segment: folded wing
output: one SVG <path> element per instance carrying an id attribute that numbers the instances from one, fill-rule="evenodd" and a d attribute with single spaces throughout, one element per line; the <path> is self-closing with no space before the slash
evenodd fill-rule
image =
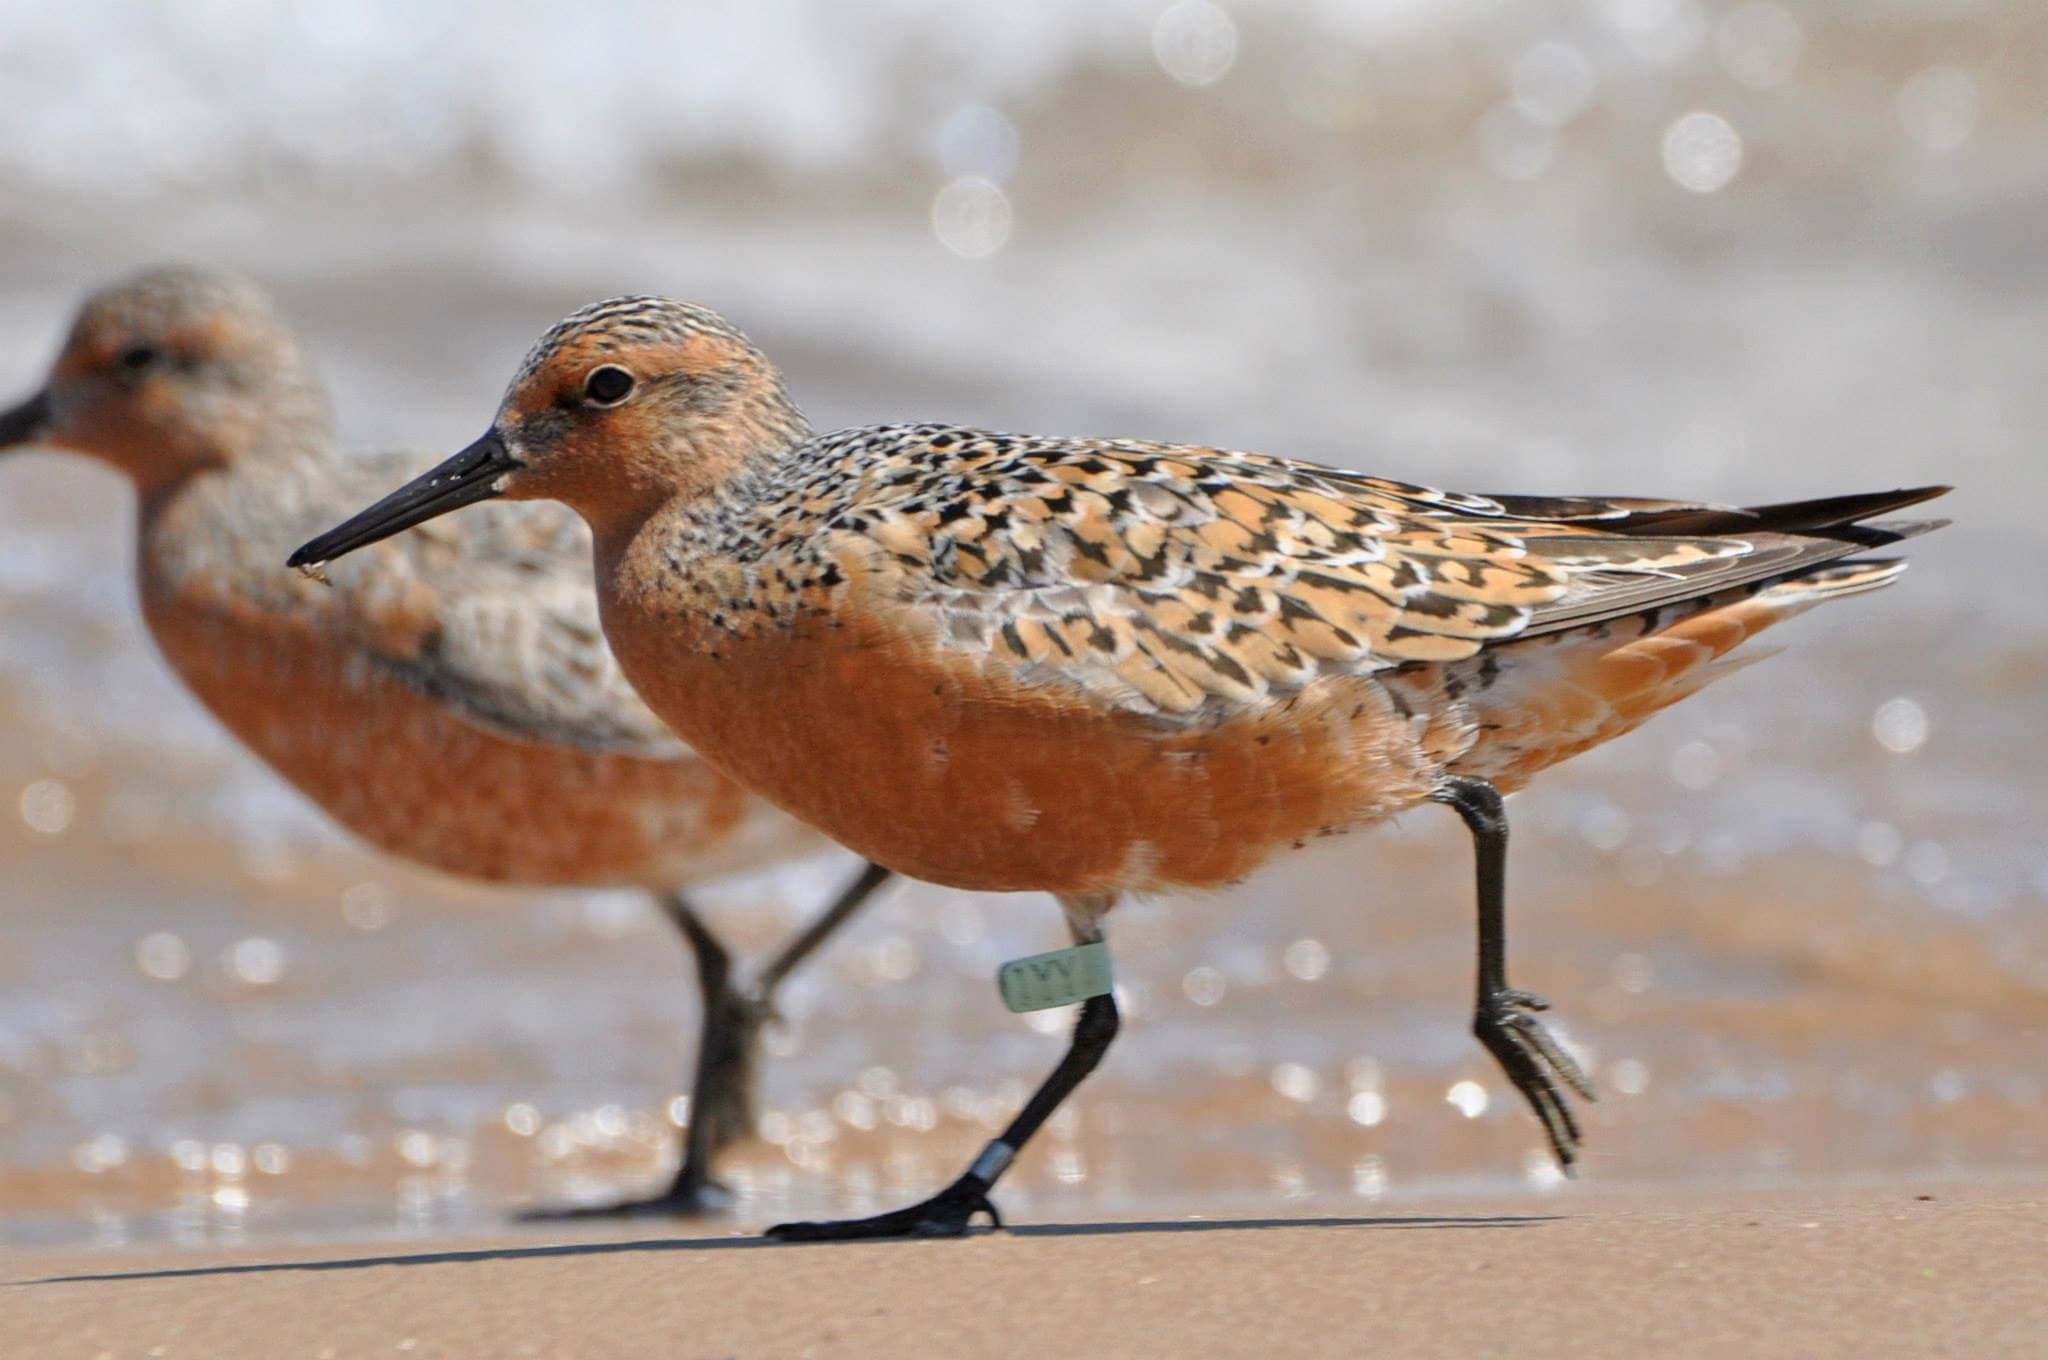
<path id="1" fill-rule="evenodd" d="M 1026 439 L 937 426 L 880 430 L 902 453 L 898 474 L 869 482 L 837 522 L 842 545 L 948 648 L 980 656 L 1026 684 L 1082 685 L 1125 709 L 1192 716 L 1214 703 L 1280 699 L 1323 674 L 1460 660 L 1503 640 L 1581 626 L 1752 583 L 1778 580 L 1933 526 L 1861 521 L 1941 493 L 1934 488 L 1744 509 L 1665 500 L 1463 495 L 1287 460 L 1210 449 L 1120 442 Z"/>
<path id="2" fill-rule="evenodd" d="M 654 759 L 671 759 L 686 749 L 635 695 L 607 646 L 599 623 L 588 532 L 575 514 L 551 502 L 495 502 L 418 528 L 330 568 L 351 635 L 367 640 L 369 660 L 463 717 L 502 734 Z M 322 495 L 340 505 L 403 476 L 414 460 L 362 459 Z"/>

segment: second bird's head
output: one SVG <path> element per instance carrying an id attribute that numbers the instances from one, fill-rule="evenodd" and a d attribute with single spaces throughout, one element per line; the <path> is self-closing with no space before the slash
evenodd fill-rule
<path id="1" fill-rule="evenodd" d="M 581 310 L 546 332 L 522 362 L 486 434 L 442 464 L 294 552 L 290 566 L 314 566 L 456 509 L 493 497 L 561 500 L 580 512 L 600 534 L 613 525 L 635 521 L 671 499 L 712 491 L 760 455 L 785 448 L 805 437 L 806 427 L 771 363 L 737 330 L 710 310 L 661 297 L 616 298 Z"/>
<path id="2" fill-rule="evenodd" d="M 233 276 L 176 267 L 153 269 L 112 285 L 86 299 L 39 392 L 0 415 L 0 452 L 44 444 L 87 454 L 125 473 L 146 491 L 287 441 L 326 437 L 326 408 L 290 330 L 261 290 Z"/>

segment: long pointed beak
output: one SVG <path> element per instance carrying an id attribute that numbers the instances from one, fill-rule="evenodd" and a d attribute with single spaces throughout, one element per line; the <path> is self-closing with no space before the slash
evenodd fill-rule
<path id="1" fill-rule="evenodd" d="M 16 406 L 0 414 L 0 452 L 5 452 L 17 446 L 34 444 L 48 436 L 52 422 L 52 412 L 48 394 L 39 392 Z"/>
<path id="2" fill-rule="evenodd" d="M 290 556 L 287 565 L 294 568 L 319 565 L 454 510 L 501 494 L 504 476 L 520 467 L 495 429 L 444 462 L 333 529 L 305 543 Z"/>

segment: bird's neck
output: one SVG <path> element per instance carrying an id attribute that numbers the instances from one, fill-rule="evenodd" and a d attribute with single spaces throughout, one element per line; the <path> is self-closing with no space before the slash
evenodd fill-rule
<path id="1" fill-rule="evenodd" d="M 309 384 L 282 384 L 256 398 L 222 401 L 200 412 L 199 418 L 110 449 L 106 457 L 133 481 L 146 520 L 184 498 L 194 485 L 222 481 L 262 481 L 296 477 L 333 454 L 333 428 L 325 402 L 317 388 Z"/>
<path id="2" fill-rule="evenodd" d="M 328 516 L 341 470 L 326 427 L 275 430 L 275 438 L 230 451 L 217 447 L 212 461 L 196 460 L 146 479 L 137 477 L 137 581 L 146 609 L 174 599 L 194 608 L 200 601 L 261 600 L 270 605 L 304 594 L 302 580 L 281 567 L 282 558 L 307 523 Z"/>
<path id="3" fill-rule="evenodd" d="M 798 457 L 810 431 L 791 408 L 780 418 L 734 425 L 675 439 L 659 449 L 618 450 L 591 485 L 548 489 L 574 507 L 593 531 L 599 565 L 622 559 L 639 539 L 657 538 L 672 551 L 693 552 L 710 547 L 764 499 L 762 488 L 778 481 L 791 458 Z"/>

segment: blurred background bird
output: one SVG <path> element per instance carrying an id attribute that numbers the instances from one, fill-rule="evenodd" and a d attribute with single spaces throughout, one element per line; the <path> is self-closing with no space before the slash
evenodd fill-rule
<path id="1" fill-rule="evenodd" d="M 754 1060 L 776 985 L 887 877 L 870 866 L 757 981 L 736 977 L 730 955 L 684 894 L 687 884 L 816 852 L 829 843 L 723 777 L 650 714 L 623 678 L 598 629 L 586 531 L 572 515 L 505 511 L 367 558 L 317 582 L 277 571 L 277 552 L 418 461 L 401 456 L 350 457 L 336 447 L 321 392 L 292 334 L 261 291 L 232 276 L 162 267 L 105 288 L 87 299 L 41 390 L 0 416 L 0 454 L 38 443 L 90 455 L 128 478 L 138 500 L 136 570 L 142 617 L 169 666 L 222 724 L 297 789 L 370 845 L 432 868 L 496 883 L 647 887 L 694 954 L 702 1011 L 686 1144 L 667 1188 L 649 1197 L 589 1210 L 687 1215 L 718 1209 L 723 1192 L 710 1173 L 715 1153 L 754 1132 Z"/>

